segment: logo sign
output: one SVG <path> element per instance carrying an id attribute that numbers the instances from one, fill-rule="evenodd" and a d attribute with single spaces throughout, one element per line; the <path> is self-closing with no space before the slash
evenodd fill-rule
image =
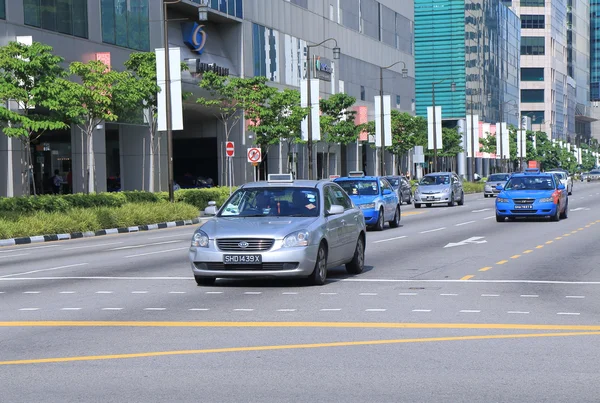
<path id="1" fill-rule="evenodd" d="M 227 142 L 226 145 L 226 156 L 229 157 L 234 157 L 235 153 L 235 151 L 234 142 Z"/>
<path id="2" fill-rule="evenodd" d="M 253 163 L 260 163 L 262 160 L 261 150 L 260 148 L 252 147 L 254 148 L 249 148 L 247 154 L 248 162 Z"/>
<path id="3" fill-rule="evenodd" d="M 240 242 L 238 244 L 239 247 L 244 249 L 247 248 L 248 248 L 249 244 L 248 242 L 244 241 Z"/>
<path id="4" fill-rule="evenodd" d="M 200 55 L 203 53 L 207 38 L 206 32 L 202 29 L 205 25 L 200 25 L 196 23 L 186 23 L 182 25 L 183 39 L 185 44 L 194 52 Z"/>
<path id="5" fill-rule="evenodd" d="M 321 80 L 326 81 L 331 81 L 331 76 L 333 72 L 332 64 L 330 60 L 320 56 L 316 56 L 314 60 L 314 65 L 315 77 Z"/>

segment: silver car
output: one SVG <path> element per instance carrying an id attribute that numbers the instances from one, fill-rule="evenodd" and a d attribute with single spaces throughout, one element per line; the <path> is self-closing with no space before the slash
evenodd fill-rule
<path id="1" fill-rule="evenodd" d="M 205 209 L 205 214 L 213 216 L 199 227 L 193 235 L 189 255 L 193 274 L 198 285 L 212 285 L 217 278 L 274 278 L 291 277 L 308 278 L 312 284 L 321 285 L 325 283 L 328 268 L 345 264 L 348 274 L 358 274 L 363 271 L 364 263 L 366 229 L 363 213 L 353 203 L 341 187 L 330 181 L 317 181 L 295 180 L 289 175 L 269 175 L 269 181 L 251 183 L 241 186 L 218 211 L 214 203 Z"/>
<path id="2" fill-rule="evenodd" d="M 550 173 L 552 173 L 559 177 L 560 182 L 564 185 L 568 195 L 572 195 L 573 189 L 573 180 L 571 175 L 565 170 L 560 170 L 556 169 L 558 170 L 550 170 L 545 172 Z"/>
<path id="3" fill-rule="evenodd" d="M 465 200 L 464 192 L 461 180 L 455 173 L 449 172 L 438 172 L 425 175 L 419 182 L 414 194 L 414 204 L 415 208 L 420 208 L 424 203 L 428 208 L 435 204 L 446 204 L 449 206 L 454 206 L 456 202 L 459 205 L 463 205 Z"/>
<path id="4" fill-rule="evenodd" d="M 491 197 L 496 195 L 500 193 L 500 189 L 499 191 L 496 186 L 500 185 L 504 186 L 504 185 L 508 180 L 511 174 L 507 173 L 496 173 L 490 175 L 487 180 L 484 186 L 484 197 Z"/>

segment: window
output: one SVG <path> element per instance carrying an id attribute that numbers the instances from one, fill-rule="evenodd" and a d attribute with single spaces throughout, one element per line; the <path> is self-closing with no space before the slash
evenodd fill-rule
<path id="1" fill-rule="evenodd" d="M 88 38 L 87 7 L 87 2 L 79 0 L 23 0 L 24 14 L 24 21 L 26 25 L 32 26 L 52 31 L 83 38 Z M 0 7 L 3 19 L 5 17 L 5 0 L 0 0 Z"/>
<path id="2" fill-rule="evenodd" d="M 521 37 L 521 55 L 545 55 L 545 37 Z"/>
<path id="3" fill-rule="evenodd" d="M 366 99 L 365 87 L 362 84 L 360 87 L 360 99 L 363 101 L 367 100 Z"/>
<path id="4" fill-rule="evenodd" d="M 521 81 L 544 81 L 544 68 L 521 68 Z"/>
<path id="5" fill-rule="evenodd" d="M 103 42 L 136 50 L 145 51 L 150 51 L 149 36 L 149 13 L 148 4 L 149 0 L 101 0 L 102 38 Z"/>
<path id="6" fill-rule="evenodd" d="M 545 26 L 545 15 L 521 15 L 521 28 L 530 29 L 543 29 Z"/>
<path id="7" fill-rule="evenodd" d="M 253 24 L 253 33 L 252 40 L 254 76 L 266 76 L 270 81 L 279 82 L 279 71 L 278 64 L 279 32 L 273 29 L 257 24 Z"/>
<path id="8" fill-rule="evenodd" d="M 401 97 L 400 95 L 396 95 L 396 108 L 401 108 Z"/>
<path id="9" fill-rule="evenodd" d="M 544 102 L 544 91 L 542 88 L 541 90 L 535 89 L 525 89 L 521 90 L 521 102 L 524 103 L 529 103 Z"/>
<path id="10" fill-rule="evenodd" d="M 5 1 L 6 0 L 0 0 L 0 19 L 6 19 Z"/>
<path id="11" fill-rule="evenodd" d="M 353 206 L 352 202 L 344 190 L 338 186 L 332 185 L 326 188 L 327 194 L 327 198 L 330 203 L 343 206 L 345 210 L 351 209 Z"/>
<path id="12" fill-rule="evenodd" d="M 520 6 L 523 7 L 544 7 L 545 5 L 545 0 L 521 0 L 520 2 Z"/>

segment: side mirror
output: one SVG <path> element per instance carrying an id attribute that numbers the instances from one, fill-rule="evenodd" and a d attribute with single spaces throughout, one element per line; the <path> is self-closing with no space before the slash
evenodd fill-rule
<path id="1" fill-rule="evenodd" d="M 502 191 L 504 187 L 502 186 L 504 185 L 497 185 L 496 188 L 496 190 Z"/>
<path id="2" fill-rule="evenodd" d="M 561 184 L 558 185 L 557 189 L 560 190 L 564 190 L 566 189 L 565 185 L 561 183 Z"/>
<path id="3" fill-rule="evenodd" d="M 392 194 L 392 191 L 389 189 L 384 189 L 383 191 L 383 195 L 388 195 Z"/>
<path id="4" fill-rule="evenodd" d="M 328 212 L 328 215 L 338 215 L 343 214 L 345 210 L 343 206 L 339 205 L 331 205 L 331 206 Z"/>
<path id="5" fill-rule="evenodd" d="M 208 204 L 208 206 L 216 206 L 216 201 L 209 201 Z"/>
<path id="6" fill-rule="evenodd" d="M 217 207 L 214 205 L 209 205 L 209 206 L 205 208 L 204 213 L 207 216 L 215 216 L 217 213 Z"/>

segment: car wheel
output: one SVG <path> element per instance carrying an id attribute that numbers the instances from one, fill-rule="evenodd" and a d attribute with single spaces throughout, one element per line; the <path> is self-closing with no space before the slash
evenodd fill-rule
<path id="1" fill-rule="evenodd" d="M 401 211 L 399 206 L 397 206 L 393 220 L 389 222 L 389 224 L 391 228 L 395 228 L 399 227 L 400 223 L 401 215 Z"/>
<path id="2" fill-rule="evenodd" d="M 560 211 L 558 206 L 557 205 L 555 214 L 550 217 L 550 220 L 554 222 L 556 222 L 560 221 Z"/>
<path id="3" fill-rule="evenodd" d="M 380 231 L 382 231 L 384 228 L 384 212 L 382 208 L 381 210 L 380 208 L 377 222 L 375 226 L 375 230 Z"/>
<path id="4" fill-rule="evenodd" d="M 488 194 L 484 194 L 484 198 L 488 198 L 490 196 Z"/>
<path id="5" fill-rule="evenodd" d="M 361 234 L 358 239 L 357 242 L 353 258 L 350 262 L 345 265 L 346 271 L 350 274 L 359 274 L 363 272 L 364 266 L 365 243 L 363 234 Z"/>
<path id="6" fill-rule="evenodd" d="M 426 203 L 426 207 L 430 208 L 431 206 L 432 208 L 432 204 L 430 203 Z"/>
<path id="7" fill-rule="evenodd" d="M 327 254 L 325 246 L 322 242 L 318 249 L 315 267 L 313 272 L 309 278 L 311 285 L 324 285 L 327 275 Z"/>
<path id="8" fill-rule="evenodd" d="M 419 203 L 414 203 L 414 207 L 417 209 L 421 208 L 421 204 Z"/>
<path id="9" fill-rule="evenodd" d="M 413 200 L 413 196 L 412 193 L 409 193 L 408 201 L 406 202 L 408 206 L 409 205 L 412 204 Z"/>
<path id="10" fill-rule="evenodd" d="M 216 278 L 209 277 L 195 276 L 195 280 L 198 286 L 211 286 L 215 283 L 216 279 Z"/>
<path id="11" fill-rule="evenodd" d="M 459 201 L 456 203 L 460 206 L 464 205 L 465 201 L 465 197 L 464 192 L 461 192 L 461 197 Z M 491 198 L 491 195 L 490 196 Z"/>
<path id="12" fill-rule="evenodd" d="M 453 207 L 455 205 L 454 194 L 452 193 L 451 195 L 450 202 L 448 202 L 448 206 L 451 207 Z"/>
<path id="13" fill-rule="evenodd" d="M 496 221 L 498 222 L 502 222 L 506 221 L 503 219 L 505 218 L 497 214 L 496 215 Z"/>
<path id="14" fill-rule="evenodd" d="M 560 219 L 567 219 L 568 217 L 568 213 L 569 209 L 568 200 L 567 202 L 564 210 L 560 215 Z"/>

